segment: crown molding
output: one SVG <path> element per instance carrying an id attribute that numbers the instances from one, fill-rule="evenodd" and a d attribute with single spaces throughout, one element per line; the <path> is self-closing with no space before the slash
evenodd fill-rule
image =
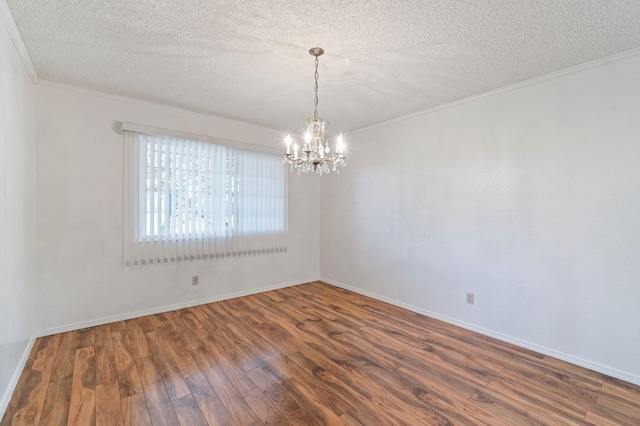
<path id="1" fill-rule="evenodd" d="M 40 80 L 39 79 L 23 39 L 6 0 L 0 0 L 0 17 L 3 22 L 6 29 L 24 66 L 26 71 L 34 85 Z"/>
<path id="2" fill-rule="evenodd" d="M 475 95 L 463 98 L 417 111 L 412 113 L 407 114 L 362 127 L 345 132 L 347 134 L 351 134 L 376 128 L 382 126 L 400 121 L 417 117 L 453 107 L 462 104 L 524 87 L 579 72 L 599 66 L 633 57 L 640 56 L 640 48 L 633 49 L 594 60 L 525 80 Z"/>

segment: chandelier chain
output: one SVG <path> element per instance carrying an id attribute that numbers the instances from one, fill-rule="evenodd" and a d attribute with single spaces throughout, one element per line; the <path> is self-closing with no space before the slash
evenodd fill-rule
<path id="1" fill-rule="evenodd" d="M 317 55 L 315 58 L 315 72 L 314 76 L 315 80 L 315 84 L 314 89 L 315 93 L 314 104 L 314 119 L 317 119 L 318 115 L 318 76 L 319 78 L 318 70 L 318 66 L 319 62 L 318 57 Z"/>

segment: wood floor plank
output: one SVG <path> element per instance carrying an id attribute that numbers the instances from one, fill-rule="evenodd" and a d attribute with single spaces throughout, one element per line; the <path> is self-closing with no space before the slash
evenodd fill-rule
<path id="1" fill-rule="evenodd" d="M 603 401 L 603 404 L 596 404 L 588 408 L 588 413 L 602 417 L 616 422 L 620 425 L 632 425 L 637 426 L 640 422 L 640 412 L 634 409 L 630 409 L 610 401 Z"/>
<path id="2" fill-rule="evenodd" d="M 544 365 L 554 368 L 559 372 L 564 374 L 568 374 L 576 378 L 580 378 L 583 380 L 593 381 L 602 385 L 608 376 L 601 373 L 578 366 L 559 359 L 548 356 L 545 356 L 541 362 Z"/>
<path id="3" fill-rule="evenodd" d="M 498 387 L 511 389 L 504 391 L 520 393 L 523 398 L 534 397 L 539 403 L 552 405 L 555 410 L 566 412 L 568 416 L 576 416 L 583 417 L 588 409 L 594 405 L 594 400 L 590 399 L 590 394 L 586 394 L 565 388 L 565 384 L 555 378 L 544 376 L 539 379 L 539 381 L 533 383 L 523 379 L 521 375 L 505 368 L 500 378 L 492 380 L 488 387 L 496 390 Z"/>
<path id="4" fill-rule="evenodd" d="M 202 373 L 197 373 L 185 378 L 194 398 L 207 422 L 211 425 L 221 424 L 222 425 L 232 425 L 236 424 L 231 418 L 229 414 L 216 394 L 207 381 Z"/>
<path id="5" fill-rule="evenodd" d="M 471 377 L 469 377 L 463 369 L 455 368 L 428 356 L 422 357 L 413 353 L 401 351 L 399 354 L 399 358 L 404 361 L 403 366 L 399 368 L 408 372 L 413 372 L 418 376 L 426 375 L 431 378 L 435 378 L 448 387 L 449 391 L 463 397 L 468 397 L 473 394 L 478 387 L 482 387 L 490 381 L 488 380 L 484 383 L 478 383 Z"/>
<path id="6" fill-rule="evenodd" d="M 586 404 L 591 405 L 596 403 L 598 396 L 596 392 L 600 387 L 586 389 L 581 386 L 577 386 L 555 377 L 545 374 L 544 370 L 539 370 L 535 364 L 531 364 L 521 363 L 517 357 L 514 357 L 513 361 L 509 363 L 501 373 L 501 377 L 506 377 L 515 380 L 524 380 L 531 381 L 531 386 L 536 387 L 541 386 L 548 391 L 560 395 L 571 395 L 575 404 L 580 405 Z"/>
<path id="7" fill-rule="evenodd" d="M 617 392 L 624 392 L 630 395 L 634 395 L 636 401 L 640 400 L 640 386 L 612 377 L 604 375 L 602 375 L 604 379 L 603 386 L 611 387 L 613 389 Z"/>
<path id="8" fill-rule="evenodd" d="M 240 343 L 245 351 L 253 356 L 253 358 L 262 369 L 275 380 L 280 382 L 292 378 L 282 364 L 286 356 L 270 343 L 261 338 L 260 334 L 256 333 L 253 329 L 245 329 L 244 331 L 236 326 L 235 324 L 229 323 L 226 328 L 226 332 L 236 341 Z"/>
<path id="9" fill-rule="evenodd" d="M 264 392 L 272 383 L 272 382 L 268 374 L 264 372 L 264 371 L 261 367 L 257 367 L 247 372 L 247 376 L 255 383 L 257 388 Z"/>
<path id="10" fill-rule="evenodd" d="M 121 399 L 123 420 L 124 426 L 150 426 L 152 425 L 147 405 L 144 394 L 138 393 Z"/>
<path id="11" fill-rule="evenodd" d="M 149 347 L 143 330 L 137 320 L 134 319 L 125 321 L 125 326 L 129 339 L 133 356 L 137 359 L 146 357 L 150 355 Z"/>
<path id="12" fill-rule="evenodd" d="M 113 345 L 110 325 L 106 324 L 101 326 L 95 327 L 95 343 L 94 348 L 95 352 L 96 374 L 96 384 L 99 385 L 101 384 L 110 385 L 118 383 L 118 376 Z"/>
<path id="13" fill-rule="evenodd" d="M 291 392 L 295 393 L 296 397 L 306 405 L 307 410 L 312 411 L 316 419 L 318 419 L 317 423 L 325 425 L 342 425 L 343 423 L 339 416 L 343 414 L 341 409 L 337 408 L 337 404 L 333 403 L 329 406 L 324 403 L 321 397 L 308 387 L 303 386 L 295 378 L 287 382 L 287 386 Z"/>
<path id="14" fill-rule="evenodd" d="M 445 412 L 440 406 L 435 404 L 427 405 L 422 404 L 422 400 L 416 397 L 416 395 L 398 382 L 397 377 L 392 372 L 377 365 L 367 365 L 360 369 L 363 378 L 378 384 L 380 388 L 377 392 L 376 398 L 386 403 L 399 419 L 403 419 L 404 412 L 411 413 L 411 417 L 426 424 L 472 424 L 476 422 L 467 418 L 464 414 L 454 411 Z"/>
<path id="15" fill-rule="evenodd" d="M 636 418 L 640 421 L 640 409 L 638 406 L 621 403 L 611 398 L 603 396 L 599 396 L 597 403 L 597 405 L 610 409 L 610 410 L 621 414 L 626 416 L 631 419 Z"/>
<path id="16" fill-rule="evenodd" d="M 558 422 L 567 420 L 580 424 L 586 414 L 586 410 L 576 407 L 566 406 L 559 402 L 560 398 L 554 398 L 552 395 L 538 392 L 532 393 L 526 386 L 522 386 L 521 383 L 513 381 L 500 379 L 495 379 L 490 382 L 487 387 L 499 394 L 544 413 L 549 413 L 552 418 L 557 414 L 559 418 Z"/>
<path id="17" fill-rule="evenodd" d="M 28 369 L 25 368 L 23 374 L 26 374 L 26 380 L 22 383 L 22 387 L 16 390 L 14 394 L 18 399 L 11 412 L 4 413 L 7 419 L 7 423 L 13 425 L 38 425 L 41 417 L 57 348 L 60 340 L 60 335 L 56 335 L 38 339 L 33 349 L 37 353 Z M 11 415 L 10 421 L 8 415 Z"/>
<path id="18" fill-rule="evenodd" d="M 94 347 L 95 338 L 94 327 L 90 327 L 83 329 L 77 331 L 78 338 L 77 339 L 76 349 L 87 347 Z"/>
<path id="19" fill-rule="evenodd" d="M 373 397 L 348 379 L 340 378 L 329 371 L 325 367 L 331 368 L 330 363 L 325 363 L 324 355 L 316 351 L 308 350 L 305 355 L 298 353 L 290 355 L 288 359 L 309 371 L 329 389 L 346 403 L 353 407 L 358 407 L 349 411 L 353 417 L 354 413 L 362 424 L 376 424 L 380 425 L 393 424 L 386 414 L 378 405 L 370 404 Z"/>
<path id="20" fill-rule="evenodd" d="M 225 327 L 211 320 L 211 318 L 207 312 L 200 307 L 196 307 L 195 311 L 200 313 L 199 319 L 201 317 L 207 318 L 205 321 L 201 321 L 207 333 L 215 340 L 222 351 L 224 351 L 226 356 L 230 359 L 245 372 L 258 366 L 253 357 L 248 354 L 225 333 Z"/>
<path id="21" fill-rule="evenodd" d="M 208 424 L 201 412 L 199 407 L 191 394 L 183 397 L 176 400 L 172 401 L 173 406 L 181 426 L 207 426 Z"/>
<path id="22" fill-rule="evenodd" d="M 142 392 L 142 388 L 128 337 L 124 327 L 114 332 L 112 327 L 112 339 L 116 368 L 118 375 L 119 390 L 121 398 L 125 398 L 132 395 Z"/>
<path id="23" fill-rule="evenodd" d="M 424 380 L 423 376 L 418 376 L 408 373 L 405 370 L 399 369 L 391 374 L 397 377 L 402 387 L 407 389 L 423 406 L 427 408 L 432 407 L 455 424 L 473 424 L 477 423 L 495 426 L 508 426 L 511 424 L 503 420 L 491 413 L 472 403 L 468 399 L 450 391 L 436 380 Z"/>
<path id="24" fill-rule="evenodd" d="M 61 334 L 60 341 L 56 354 L 53 366 L 50 380 L 55 381 L 71 377 L 73 375 L 75 354 L 77 348 L 78 336 L 78 331 L 72 331 L 72 332 Z"/>
<path id="25" fill-rule="evenodd" d="M 110 382 L 108 383 L 99 384 L 95 386 L 96 408 L 96 426 L 121 426 L 123 423 L 121 403 L 118 382 Z"/>
<path id="26" fill-rule="evenodd" d="M 188 376 L 200 372 L 199 369 L 188 351 L 186 343 L 182 335 L 175 330 L 173 322 L 171 327 L 163 326 L 160 330 L 161 333 L 169 351 L 173 359 L 183 376 Z"/>
<path id="27" fill-rule="evenodd" d="M 536 424 L 553 425 L 558 424 L 558 420 L 525 404 L 521 403 L 510 398 L 488 389 L 483 389 L 477 391 L 470 399 L 477 405 L 487 411 L 512 424 Z M 560 424 L 575 425 L 576 423 L 567 419 Z"/>
<path id="28" fill-rule="evenodd" d="M 619 403 L 638 410 L 640 412 L 640 391 L 633 392 L 635 391 L 626 387 L 622 387 L 609 383 L 605 382 L 599 391 L 599 395 L 603 396 Z"/>
<path id="29" fill-rule="evenodd" d="M 542 360 L 527 358 L 526 357 L 514 356 L 507 366 L 512 367 L 516 364 L 522 368 L 534 369 L 539 372 L 567 384 L 569 386 L 579 389 L 596 393 L 601 389 L 602 383 L 600 380 L 591 378 L 586 375 L 581 376 L 571 375 L 564 372 L 557 367 L 549 365 Z"/>
<path id="30" fill-rule="evenodd" d="M 167 391 L 171 399 L 177 399 L 187 395 L 190 393 L 187 385 L 164 340 L 157 330 L 146 334 L 152 355 L 158 370 L 164 382 Z"/>
<path id="31" fill-rule="evenodd" d="M 587 412 L 586 417 L 585 415 L 585 420 L 595 425 L 602 426 L 621 426 L 621 424 L 616 420 L 611 419 L 592 412 Z"/>
<path id="32" fill-rule="evenodd" d="M 302 400 L 289 389 L 286 383 L 273 383 L 265 392 L 265 394 L 276 408 L 293 424 L 307 425 L 320 424 L 321 418 L 316 417 L 314 413 L 309 410 Z"/>
<path id="33" fill-rule="evenodd" d="M 157 366 L 153 357 L 149 356 L 144 358 L 136 360 L 136 364 L 139 376 L 142 384 L 150 384 L 163 379 L 159 372 Z"/>
<path id="34" fill-rule="evenodd" d="M 640 425 L 640 386 L 638 386 L 375 300 L 318 281 L 264 293 L 88 328 L 36 340 L 0 426 L 85 424 L 112 425 L 238 425 L 345 425 L 480 425 L 501 426 L 525 424 L 568 425 Z"/>
<path id="35" fill-rule="evenodd" d="M 39 424 L 42 426 L 62 426 L 67 425 L 72 383 L 72 377 L 66 378 L 52 382 L 48 385 L 47 392 Z"/>
<path id="36" fill-rule="evenodd" d="M 255 388 L 244 394 L 243 397 L 247 403 L 257 415 L 261 422 L 266 423 L 270 419 L 278 418 L 282 414 L 271 402 L 260 389 Z"/>
<path id="37" fill-rule="evenodd" d="M 142 317 L 136 318 L 136 320 L 142 329 L 144 333 L 155 331 L 157 329 L 153 321 L 152 316 L 146 316 Z"/>
<path id="38" fill-rule="evenodd" d="M 189 348 L 204 377 L 235 424 L 241 425 L 250 424 L 258 420 L 257 416 L 242 397 L 236 388 L 227 377 L 219 366 L 211 363 L 209 356 L 212 350 L 210 346 L 209 342 L 194 340 L 190 338 Z M 197 374 L 189 377 L 197 377 Z M 189 331 L 184 330 L 186 334 Z"/>
<path id="39" fill-rule="evenodd" d="M 444 347 L 437 344 L 430 344 L 421 339 L 413 339 L 408 336 L 397 333 L 389 333 L 373 327 L 366 326 L 359 329 L 369 342 L 379 342 L 388 346 L 394 346 L 404 351 L 416 353 L 423 356 L 427 355 L 446 360 L 451 363 L 472 371 L 476 371 L 480 374 L 487 374 L 482 371 L 500 372 L 511 358 L 511 356 L 504 360 L 499 360 L 492 357 L 484 356 L 476 351 L 469 353 L 470 348 L 463 348 L 456 344 L 449 344 Z"/>
<path id="40" fill-rule="evenodd" d="M 258 420 L 257 416 L 231 383 L 227 381 L 223 386 L 214 388 L 214 391 L 234 422 L 239 425 L 250 424 Z"/>
<path id="41" fill-rule="evenodd" d="M 149 411 L 149 415 L 153 424 L 175 424 L 171 422 L 177 419 L 173 405 L 171 405 L 171 399 L 166 390 L 166 387 L 153 356 L 147 356 L 147 357 L 136 360 L 136 364 Z M 183 396 L 189 395 L 188 390 Z"/>
<path id="42" fill-rule="evenodd" d="M 211 363 L 216 365 L 236 388 L 241 394 L 254 388 L 255 384 L 234 361 L 222 347 L 222 344 L 216 341 L 214 336 L 208 333 L 195 317 L 183 311 L 175 311 L 167 313 L 167 317 L 175 329 L 179 331 L 187 344 L 190 353 L 195 357 L 195 352 L 205 352 Z"/>
<path id="43" fill-rule="evenodd" d="M 96 374 L 95 365 L 94 348 L 90 346 L 77 349 L 75 357 L 74 369 L 69 407 L 68 425 L 74 425 L 83 426 L 96 424 L 95 376 Z"/>
<path id="44" fill-rule="evenodd" d="M 112 333 L 117 333 L 122 331 L 126 329 L 124 321 L 117 321 L 109 324 Z"/>
<path id="45" fill-rule="evenodd" d="M 156 426 L 160 425 L 165 426 L 177 425 L 179 422 L 169 396 L 164 385 L 163 381 L 157 381 L 150 383 L 143 383 L 144 394 L 152 424 Z"/>
<path id="46" fill-rule="evenodd" d="M 344 414 L 340 416 L 341 420 L 343 421 L 346 426 L 364 426 L 353 417 L 348 413 L 344 413 Z"/>
<path id="47" fill-rule="evenodd" d="M 319 401 L 322 405 L 327 407 L 334 413 L 339 416 L 354 408 L 342 398 L 334 393 L 332 389 L 314 375 L 313 369 L 308 369 L 300 362 L 296 362 L 295 357 L 301 355 L 297 353 L 287 357 L 287 368 L 297 380 L 295 383 L 298 384 L 304 394 L 311 395 L 313 399 Z"/>
<path id="48" fill-rule="evenodd" d="M 322 366 L 330 376 L 338 378 L 344 384 L 343 391 L 351 392 L 352 390 L 363 401 L 366 406 L 379 408 L 386 413 L 379 419 L 378 423 L 383 424 L 393 424 L 407 422 L 410 424 L 419 421 L 423 421 L 418 416 L 413 414 L 402 405 L 392 393 L 393 389 L 382 389 L 377 383 L 372 386 L 372 382 L 365 376 L 358 372 L 365 364 L 353 370 L 350 364 L 341 364 L 341 359 L 332 359 L 317 348 L 313 349 L 309 348 L 302 351 L 304 356 Z M 361 407 L 355 403 L 351 405 Z M 385 417 L 390 420 L 384 421 Z"/>

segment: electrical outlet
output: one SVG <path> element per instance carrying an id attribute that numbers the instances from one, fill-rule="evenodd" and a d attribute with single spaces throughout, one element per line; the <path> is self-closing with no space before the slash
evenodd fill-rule
<path id="1" fill-rule="evenodd" d="M 466 293 L 466 303 L 469 304 L 474 304 L 474 293 Z"/>
<path id="2" fill-rule="evenodd" d="M 192 276 L 192 285 L 194 286 L 199 284 L 199 276 Z"/>

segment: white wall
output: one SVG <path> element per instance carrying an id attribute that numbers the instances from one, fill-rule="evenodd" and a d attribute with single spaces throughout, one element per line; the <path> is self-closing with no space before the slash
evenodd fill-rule
<path id="1" fill-rule="evenodd" d="M 222 260 L 123 269 L 123 139 L 113 130 L 117 121 L 125 121 L 256 144 L 281 144 L 283 135 L 272 130 L 224 119 L 190 113 L 158 105 L 42 83 L 37 88 L 36 134 L 37 140 L 36 188 L 37 200 L 37 278 L 40 303 L 38 325 L 42 333 L 71 328 L 105 318 L 130 315 L 147 310 L 161 310 L 166 306 L 199 301 L 274 286 L 311 281 L 318 278 L 319 247 L 317 197 L 319 182 L 315 176 L 292 177 L 290 184 L 288 253 Z M 200 286 L 191 286 L 191 275 L 200 275 Z"/>
<path id="2" fill-rule="evenodd" d="M 34 164 L 35 158 L 33 86 L 10 37 L 3 15 L 0 19 L 0 418 L 3 413 L 22 365 L 21 359 L 30 346 L 29 342 L 33 334 L 34 278 L 35 204 L 34 186 L 35 174 Z"/>
<path id="3" fill-rule="evenodd" d="M 510 89 L 349 134 L 349 166 L 344 173 L 323 180 L 321 192 L 327 203 L 321 215 L 321 277 L 327 281 L 353 287 L 418 310 L 640 383 L 640 78 L 640 56 L 637 52 Z M 475 292 L 475 305 L 465 304 L 465 292 Z"/>

